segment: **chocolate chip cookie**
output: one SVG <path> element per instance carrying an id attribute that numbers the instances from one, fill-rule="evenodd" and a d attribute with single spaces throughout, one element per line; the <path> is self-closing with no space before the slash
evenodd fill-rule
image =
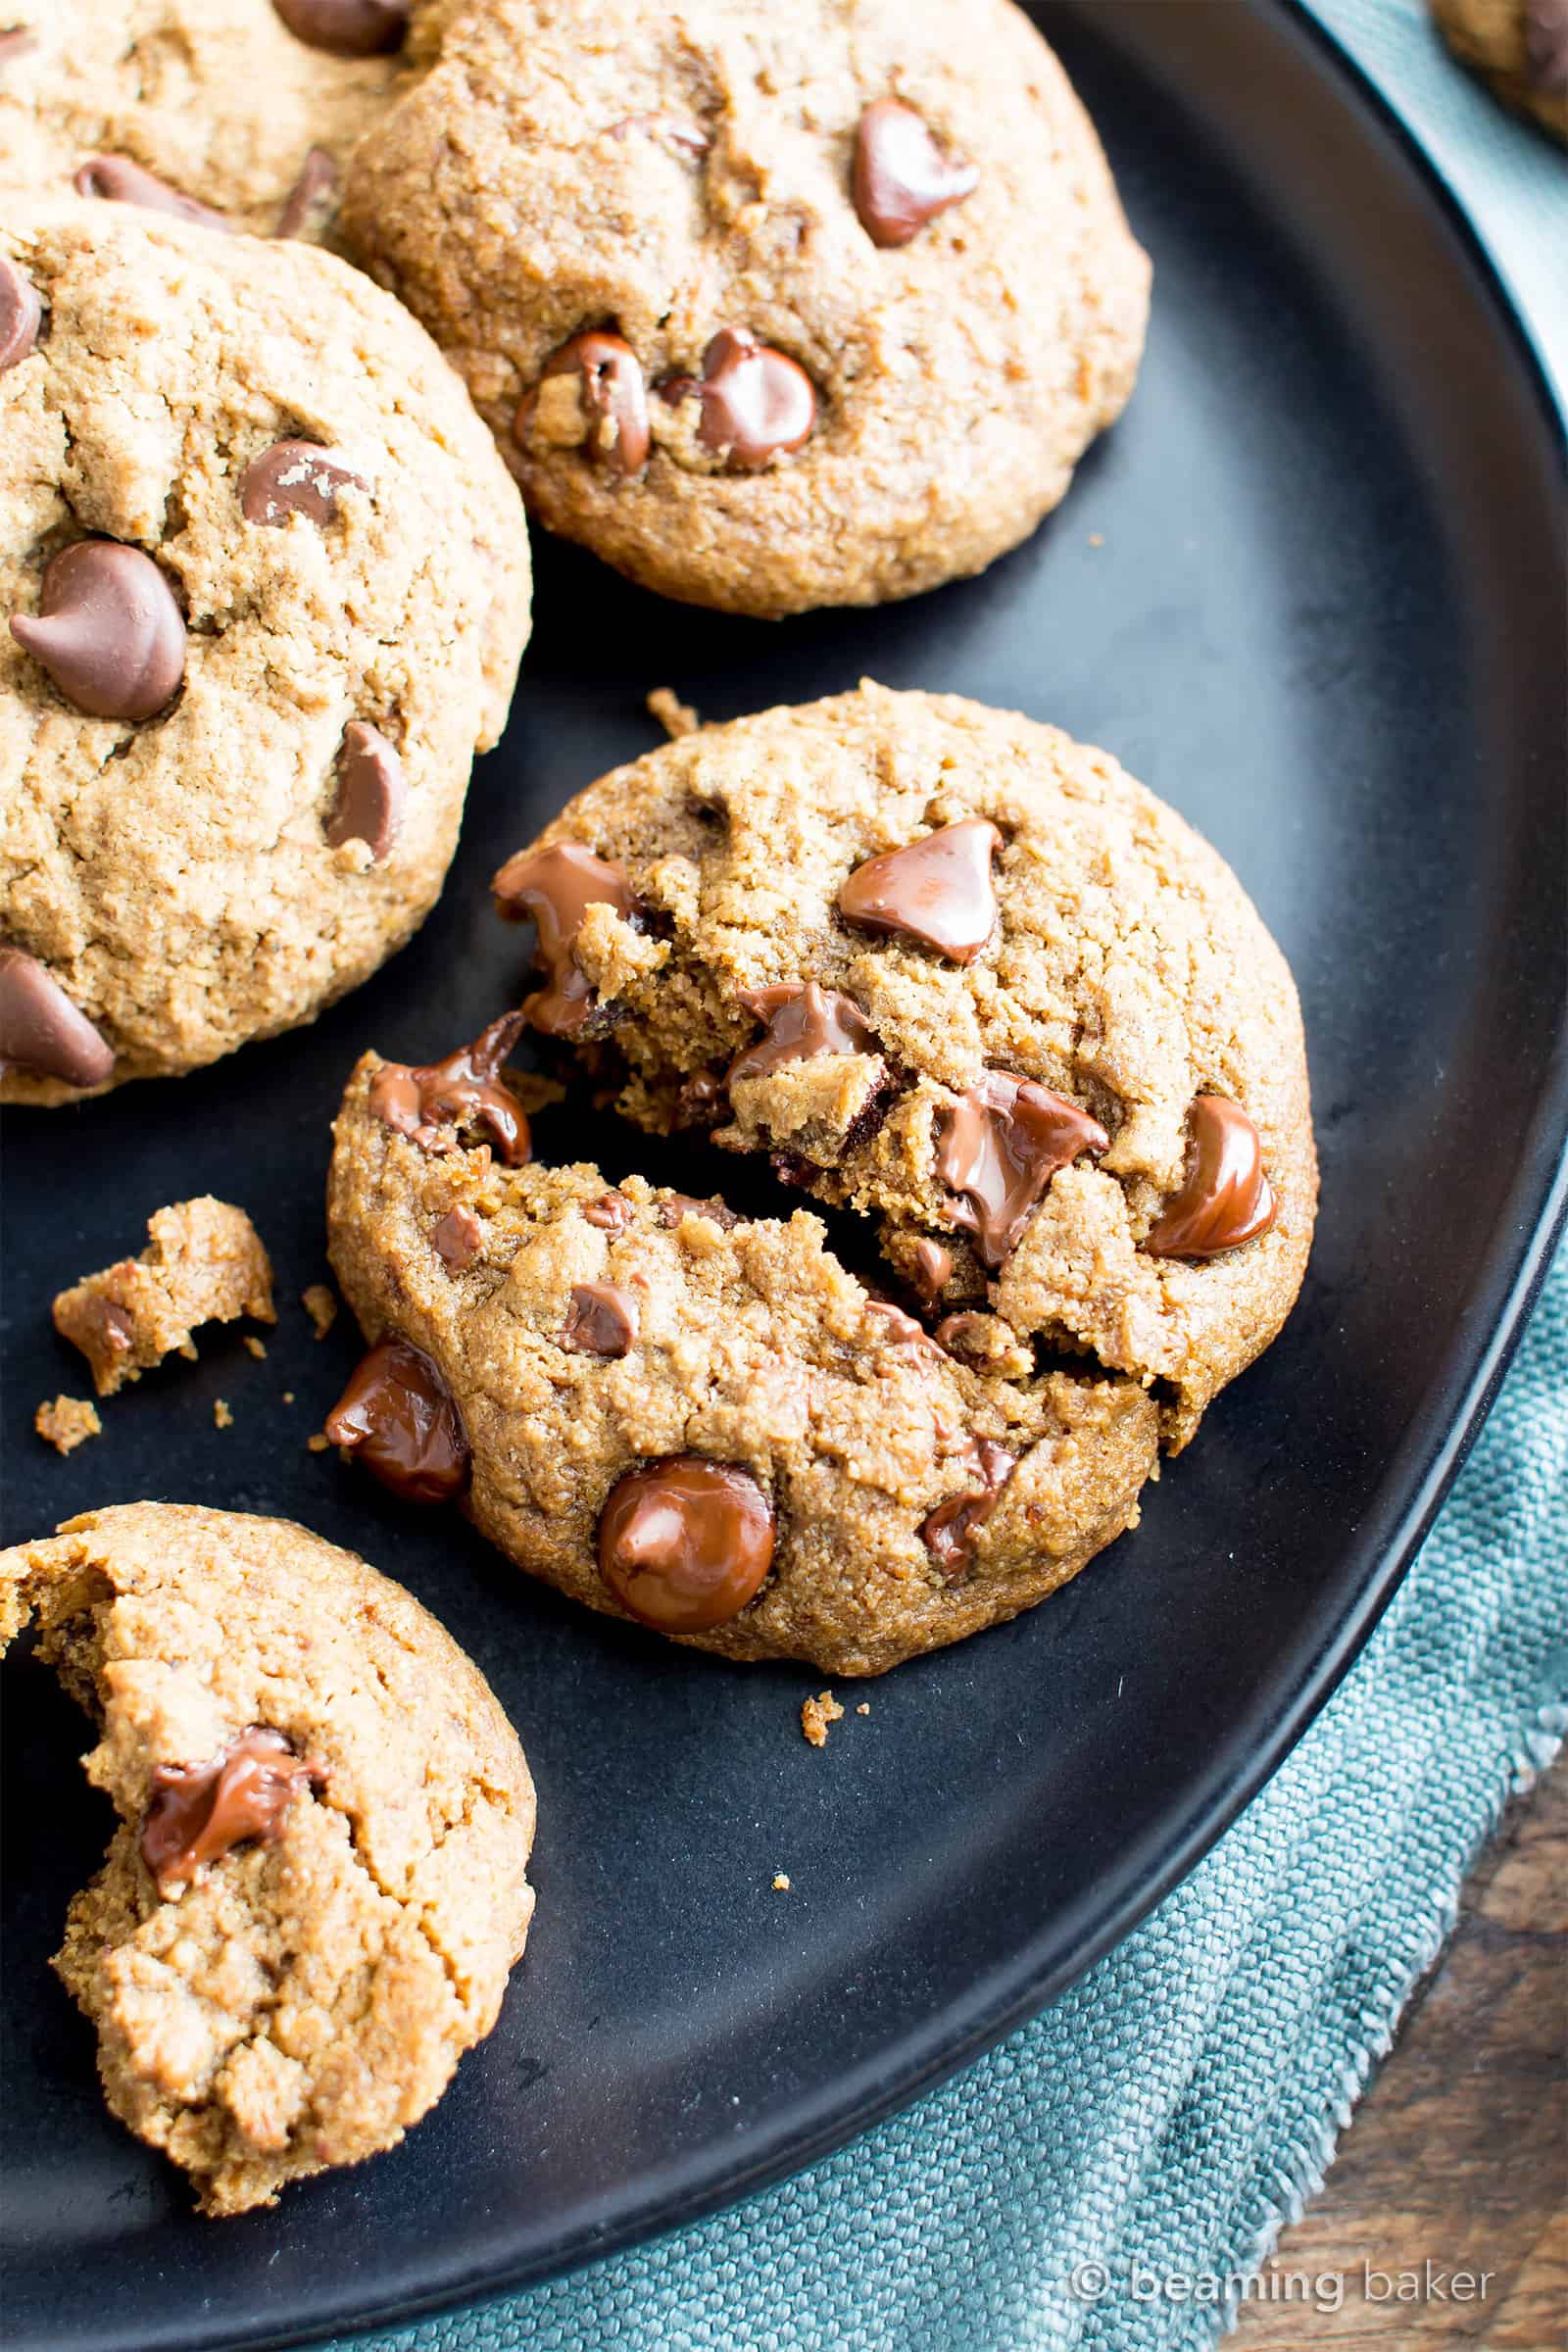
<path id="1" fill-rule="evenodd" d="M 413 1069 L 367 1054 L 354 1075 L 336 1124 L 328 1207 L 331 1258 L 341 1288 L 373 1346 L 327 1424 L 327 1435 L 412 1503 L 459 1499 L 480 1530 L 520 1565 L 587 1604 L 734 1659 L 800 1658 L 837 1675 L 869 1675 L 1017 1614 L 1061 1585 L 1137 1518 L 1139 1493 L 1157 1460 L 1157 1410 L 1139 1379 L 1048 1361 L 983 1314 L 973 1348 L 950 1349 L 844 1268 L 812 1214 L 754 1219 L 631 1179 L 610 1188 L 596 1168 L 529 1165 L 526 1121 L 495 1119 L 510 1021 L 445 1063 Z"/>
<path id="2" fill-rule="evenodd" d="M 193 2176 L 204 2211 L 223 2216 L 273 2202 L 286 2182 L 391 2147 L 440 2095 L 464 2051 L 490 2032 L 534 1907 L 525 1873 L 535 1825 L 533 1788 L 519 1744 L 483 1677 L 412 1596 L 360 1560 L 288 1522 L 194 1507 L 140 1503 L 85 1513 L 49 1538 L 0 1554 L 0 1644 L 36 1617 L 42 1654 L 100 1728 L 85 1770 L 121 1815 L 104 1869 L 71 1906 L 58 1972 L 98 2032 L 100 2075 L 115 2115 Z"/>
<path id="3" fill-rule="evenodd" d="M 787 9 L 704 0 L 674 10 L 641 0 L 454 0 L 440 24 L 420 24 L 431 68 L 362 141 L 350 166 L 340 228 L 351 247 L 424 321 L 464 374 L 539 518 L 656 590 L 706 606 L 766 615 L 903 597 L 985 567 L 1061 500 L 1078 457 L 1129 398 L 1144 332 L 1150 268 L 1127 228 L 1097 138 L 1054 57 L 1009 0 L 799 0 Z"/>
<path id="4" fill-rule="evenodd" d="M 210 1321 L 231 1321 L 243 1315 L 273 1324 L 271 1261 L 245 1211 L 207 1195 L 156 1210 L 148 1221 L 149 1244 L 142 1253 L 85 1277 L 56 1297 L 52 1311 L 56 1329 L 87 1357 L 98 1396 L 110 1396 L 174 1351 L 195 1356 L 194 1331 Z"/>
<path id="5" fill-rule="evenodd" d="M 948 1347 L 985 1362 L 1054 1347 L 1151 1387 L 1172 1450 L 1187 1443 L 1209 1399 L 1276 1336 L 1299 1289 L 1315 1216 L 1316 1171 L 1299 1006 L 1286 963 L 1234 876 L 1213 850 L 1107 756 L 1036 722 L 955 698 L 862 687 L 858 692 L 701 730 L 594 783 L 494 877 L 501 912 L 535 923 L 536 983 L 520 1008 L 537 1033 L 574 1047 L 631 1118 L 651 1130 L 710 1129 L 723 1148 L 767 1154 L 785 1182 L 876 1218 L 884 1250 Z"/>
<path id="6" fill-rule="evenodd" d="M 1434 20 L 1452 53 L 1483 79 L 1502 103 L 1535 122 L 1562 143 L 1568 146 L 1568 0 L 1430 0 Z"/>
<path id="7" fill-rule="evenodd" d="M 10 205 L 0 235 L 0 1097 L 51 1103 L 132 1077 L 185 1070 L 313 1015 L 402 945 L 434 901 L 455 844 L 472 755 L 499 736 L 527 625 L 529 570 L 520 505 L 484 430 L 429 339 L 377 287 L 318 248 L 219 236 L 138 207 Z"/>
<path id="8" fill-rule="evenodd" d="M 85 196 L 137 204 L 263 236 L 321 236 L 335 216 L 344 168 L 360 136 L 389 102 L 400 73 L 409 11 L 399 0 L 3 0 L 0 38 L 0 181 L 11 187 L 58 193 L 74 186 Z"/>

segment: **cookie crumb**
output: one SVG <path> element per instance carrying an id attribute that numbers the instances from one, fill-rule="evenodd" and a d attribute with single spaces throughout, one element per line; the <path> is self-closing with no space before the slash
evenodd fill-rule
<path id="1" fill-rule="evenodd" d="M 871 1711 L 869 1703 L 861 1701 L 856 1708 L 857 1716 L 867 1717 Z"/>
<path id="2" fill-rule="evenodd" d="M 233 1415 L 226 1401 L 220 1397 L 214 1401 L 214 1416 L 215 1424 L 219 1430 L 226 1430 L 233 1426 Z"/>
<path id="3" fill-rule="evenodd" d="M 268 1352 L 265 1343 L 255 1335 L 247 1333 L 244 1337 L 244 1345 L 250 1353 L 258 1360 L 264 1360 Z"/>
<path id="4" fill-rule="evenodd" d="M 210 1321 L 231 1321 L 243 1314 L 268 1323 L 274 1322 L 270 1261 L 250 1219 L 242 1209 L 207 1195 L 158 1209 L 148 1221 L 149 1245 L 137 1258 L 126 1258 L 59 1294 L 52 1304 L 55 1327 L 87 1357 L 98 1396 L 106 1396 L 175 1351 L 194 1360 L 193 1329 Z"/>
<path id="5" fill-rule="evenodd" d="M 51 1402 L 41 1402 L 35 1412 L 34 1427 L 37 1434 L 64 1456 L 91 1437 L 101 1434 L 103 1424 L 92 1401 L 60 1395 Z"/>
<path id="6" fill-rule="evenodd" d="M 322 1433 L 318 1433 L 311 1436 L 307 1441 L 308 1449 L 315 1453 L 320 1453 L 328 1450 L 331 1441 Z"/>
<path id="7" fill-rule="evenodd" d="M 282 1401 L 287 1405 L 292 1405 L 295 1400 L 295 1392 L 291 1391 L 284 1391 L 282 1394 Z"/>
<path id="8" fill-rule="evenodd" d="M 332 1291 L 324 1284 L 313 1284 L 302 1293 L 302 1301 L 315 1327 L 315 1336 L 318 1341 L 324 1338 L 335 1322 L 338 1312 L 338 1305 Z"/>
<path id="9" fill-rule="evenodd" d="M 671 740 L 677 740 L 699 731 L 701 720 L 695 709 L 681 702 L 669 686 L 662 686 L 651 691 L 646 698 L 646 710 L 662 725 Z"/>
<path id="10" fill-rule="evenodd" d="M 771 1883 L 774 1891 L 788 1891 L 791 1887 L 790 1878 L 785 1873 L 775 1873 Z"/>
<path id="11" fill-rule="evenodd" d="M 802 1704 L 801 1719 L 803 1735 L 808 1742 L 818 1748 L 825 1746 L 829 1725 L 843 1718 L 844 1711 L 830 1690 L 825 1690 L 813 1697 L 809 1697 Z"/>

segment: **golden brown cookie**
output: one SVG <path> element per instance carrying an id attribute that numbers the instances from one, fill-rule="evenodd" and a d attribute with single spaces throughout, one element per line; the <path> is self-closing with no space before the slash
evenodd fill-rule
<path id="1" fill-rule="evenodd" d="M 204 2211 L 221 2216 L 271 2203 L 287 2181 L 389 2148 L 438 2099 L 463 2052 L 490 2032 L 533 1912 L 526 1871 L 534 1825 L 533 1788 L 518 1742 L 483 1678 L 442 1629 L 402 1588 L 293 1523 L 179 1505 L 137 1503 L 81 1515 L 50 1538 L 0 1554 L 0 1645 L 36 1617 L 41 1652 L 100 1729 L 85 1769 L 122 1816 L 103 1870 L 72 1905 L 57 1969 L 98 2033 L 100 2074 L 113 2112 L 193 2176 Z"/>
<path id="2" fill-rule="evenodd" d="M 1430 0 L 1434 18 L 1452 54 L 1478 74 L 1504 105 L 1536 122 L 1561 143 L 1568 144 L 1568 0 Z"/>
<path id="3" fill-rule="evenodd" d="M 429 327 L 466 378 L 539 518 L 662 594 L 759 615 L 899 598 L 979 569 L 1028 534 L 1064 494 L 1079 455 L 1126 405 L 1141 353 L 1150 267 L 1128 232 L 1099 142 L 1054 57 L 1010 0 L 801 0 L 784 10 L 741 0 L 453 0 L 439 17 L 417 17 L 422 76 L 357 147 L 339 223 L 344 239 Z"/>
<path id="4" fill-rule="evenodd" d="M 273 1324 L 270 1259 L 245 1211 L 207 1195 L 156 1210 L 148 1222 L 149 1245 L 137 1258 L 125 1258 L 60 1293 L 52 1303 L 55 1327 L 88 1359 L 98 1396 L 109 1396 L 173 1351 L 194 1355 L 193 1331 L 209 1322 L 248 1316 Z"/>

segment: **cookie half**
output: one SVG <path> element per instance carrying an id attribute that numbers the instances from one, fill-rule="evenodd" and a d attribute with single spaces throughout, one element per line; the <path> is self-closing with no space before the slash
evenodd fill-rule
<path id="1" fill-rule="evenodd" d="M 651 0 L 461 0 L 423 27 L 432 66 L 355 151 L 340 224 L 351 249 L 420 317 L 464 374 L 539 518 L 662 594 L 759 615 L 896 599 L 983 568 L 1060 501 L 1081 452 L 1124 408 L 1140 358 L 1151 272 L 1126 224 L 1097 137 L 1053 53 L 1009 0 L 803 0 L 787 9 L 707 0 L 673 11 Z"/>
<path id="2" fill-rule="evenodd" d="M 122 1816 L 102 1872 L 73 1902 L 57 1970 L 98 2033 L 100 2073 L 115 2115 L 193 2176 L 204 2211 L 222 2216 L 272 2202 L 287 2182 L 393 2146 L 439 2097 L 463 2053 L 494 2027 L 510 1970 L 522 1952 L 535 1898 L 525 1876 L 536 1815 L 530 1776 L 516 1738 L 480 1673 L 423 1607 L 364 1562 L 288 1522 L 180 1505 L 138 1503 L 82 1514 L 52 1537 L 0 1553 L 0 1643 L 36 1618 L 40 1652 L 100 1727 L 84 1768 Z"/>
<path id="3" fill-rule="evenodd" d="M 482 426 L 428 337 L 374 285 L 318 249 L 210 233 L 133 207 L 74 201 L 9 208 L 0 238 L 0 1096 L 51 1103 L 132 1077 L 192 1069 L 248 1040 L 307 1021 L 402 945 L 435 900 L 455 845 L 473 753 L 499 736 L 527 628 L 529 568 L 519 502 Z"/>

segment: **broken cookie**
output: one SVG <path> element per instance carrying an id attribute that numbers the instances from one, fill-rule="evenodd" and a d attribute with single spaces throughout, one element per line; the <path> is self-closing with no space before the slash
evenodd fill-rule
<path id="1" fill-rule="evenodd" d="M 245 1210 L 206 1196 L 159 1209 L 148 1221 L 149 1245 L 139 1257 L 123 1259 L 58 1295 L 52 1307 L 56 1329 L 87 1357 L 98 1396 L 107 1396 L 174 1350 L 194 1356 L 193 1332 L 205 1323 L 248 1316 L 272 1324 L 271 1269 L 266 1250 Z"/>

